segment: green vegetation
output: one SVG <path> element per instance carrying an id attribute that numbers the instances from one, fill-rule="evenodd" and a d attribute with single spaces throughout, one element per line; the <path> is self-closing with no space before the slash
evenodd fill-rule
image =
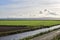
<path id="1" fill-rule="evenodd" d="M 60 21 L 59 20 L 0 20 L 0 27 L 6 27 L 7 28 L 7 31 L 5 31 L 5 30 L 0 28 L 1 31 L 0 31 L 0 36 L 4 36 L 4 35 L 10 35 L 10 34 L 21 33 L 21 32 L 32 31 L 32 30 L 36 30 L 41 28 L 48 28 L 48 27 L 51 27 L 55 25 L 59 25 L 60 24 Z M 14 30 L 9 30 L 10 28 L 7 28 L 7 27 L 17 27 L 17 29 L 14 29 Z M 19 27 L 22 27 L 22 28 L 19 28 Z M 6 27 L 6 26 L 8 26 Z M 19 29 L 17 30 L 17 29 Z M 4 30 L 4 31 L 3 30 Z M 2 32 L 3 31 L 3 32 Z"/>
<path id="2" fill-rule="evenodd" d="M 53 31 L 57 30 L 59 29 L 53 29 L 55 30 L 50 30 L 46 32 L 44 32 L 31 36 L 30 36 L 19 40 L 30 40 L 36 37 L 49 33 Z"/>
<path id="3" fill-rule="evenodd" d="M 42 35 L 48 33 L 52 31 L 47 31 L 49 32 L 44 32 L 42 33 L 31 36 L 21 39 L 19 40 L 31 40 L 31 39 Z"/>
<path id="4" fill-rule="evenodd" d="M 60 40 L 60 34 L 58 35 L 51 40 Z"/>
<path id="5" fill-rule="evenodd" d="M 44 21 L 40 20 L 24 20 L 26 21 L 22 20 L 14 20 L 16 21 L 12 20 L 14 21 L 10 20 L 2 20 L 4 21 L 0 20 L 0 25 L 28 25 L 33 26 L 42 25 L 47 26 L 51 25 L 60 24 L 60 21 L 48 20 L 42 20 Z"/>

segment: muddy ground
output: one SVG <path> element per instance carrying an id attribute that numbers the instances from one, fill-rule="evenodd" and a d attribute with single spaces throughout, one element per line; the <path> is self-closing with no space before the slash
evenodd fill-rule
<path id="1" fill-rule="evenodd" d="M 0 25 L 0 32 L 2 32 L 14 30 L 19 30 L 30 29 L 28 27 L 24 26 L 13 26 L 9 25 L 11 26 L 5 25 Z"/>

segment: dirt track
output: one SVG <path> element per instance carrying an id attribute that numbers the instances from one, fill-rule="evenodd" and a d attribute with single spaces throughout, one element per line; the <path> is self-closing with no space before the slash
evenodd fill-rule
<path id="1" fill-rule="evenodd" d="M 30 40 L 51 40 L 56 36 L 59 34 L 60 34 L 60 29 L 55 31 L 54 31 L 47 34 L 45 34 L 41 36 L 36 37 Z"/>

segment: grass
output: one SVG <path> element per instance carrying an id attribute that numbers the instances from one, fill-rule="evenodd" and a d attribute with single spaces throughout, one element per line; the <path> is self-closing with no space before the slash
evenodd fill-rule
<path id="1" fill-rule="evenodd" d="M 47 26 L 51 25 L 60 24 L 60 21 L 48 20 L 42 20 L 44 21 L 40 20 L 13 20 L 15 21 L 9 20 L 0 20 L 0 25 L 28 25 L 33 26 L 42 25 Z"/>
<path id="2" fill-rule="evenodd" d="M 30 40 L 36 37 L 49 33 L 54 31 L 60 29 L 59 27 L 58 29 L 50 30 L 46 32 L 44 32 L 31 36 L 21 39 L 19 40 Z M 60 39 L 60 36 L 59 37 Z M 54 37 L 54 39 L 55 39 L 55 38 Z"/>
<path id="3" fill-rule="evenodd" d="M 48 33 L 52 31 L 47 31 L 49 32 L 45 32 L 38 34 L 31 36 L 21 39 L 19 40 L 30 40 L 34 38 L 42 35 Z"/>
<path id="4" fill-rule="evenodd" d="M 46 28 L 47 26 L 47 28 L 55 25 L 59 25 L 60 23 L 60 21 L 58 20 L 0 20 L 0 27 L 3 27 L 1 25 L 7 26 L 10 27 L 14 26 L 21 27 L 21 25 L 25 27 L 27 27 L 27 29 L 23 30 L 25 29 L 19 30 L 13 30 L 5 32 L 0 32 L 0 36 L 12 34 L 23 32 L 35 30 L 42 28 Z"/>
<path id="5" fill-rule="evenodd" d="M 58 35 L 51 40 L 60 40 L 60 34 Z"/>

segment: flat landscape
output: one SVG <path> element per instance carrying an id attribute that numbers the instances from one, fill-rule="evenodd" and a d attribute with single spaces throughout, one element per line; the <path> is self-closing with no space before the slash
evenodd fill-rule
<path id="1" fill-rule="evenodd" d="M 48 26 L 53 25 L 60 24 L 60 20 L 0 20 L 0 25 L 25 25 L 36 26 L 41 25 Z"/>
<path id="2" fill-rule="evenodd" d="M 36 37 L 31 40 L 59 40 L 60 40 L 60 29 L 58 30 L 56 30 L 48 33 L 41 36 Z M 57 35 L 58 35 L 58 36 L 57 37 Z M 53 38 L 54 38 L 55 39 L 53 39 Z"/>
<path id="3" fill-rule="evenodd" d="M 58 20 L 0 20 L 0 36 L 7 34 L 7 35 L 17 33 L 28 31 L 30 31 L 42 28 L 46 28 L 51 27 L 55 25 L 59 25 L 60 23 L 60 21 Z"/>

